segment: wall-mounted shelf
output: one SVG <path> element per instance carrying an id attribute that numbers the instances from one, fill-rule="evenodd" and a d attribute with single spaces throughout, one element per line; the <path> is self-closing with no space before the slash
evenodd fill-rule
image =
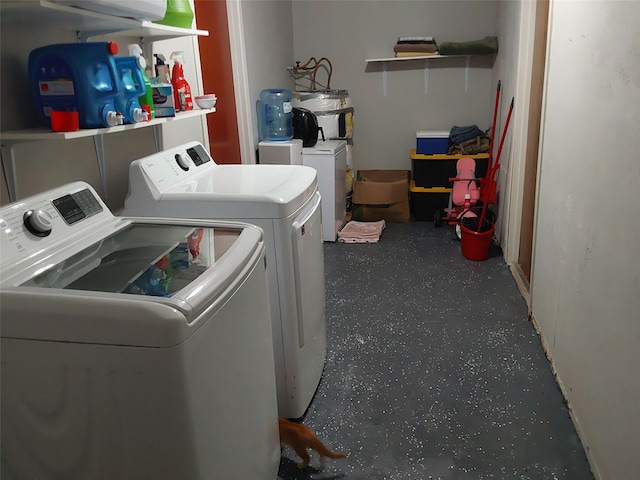
<path id="1" fill-rule="evenodd" d="M 30 129 L 0 132 L 0 139 L 2 143 L 9 142 L 16 143 L 21 142 L 44 141 L 67 140 L 121 132 L 160 125 L 164 123 L 178 121 L 183 119 L 205 115 L 215 112 L 215 108 L 205 110 L 198 109 L 182 112 L 178 112 L 175 117 L 170 117 L 156 118 L 149 121 L 132 124 L 128 124 L 105 128 L 84 129 L 68 132 L 56 132 L 44 127 L 38 127 Z"/>
<path id="2" fill-rule="evenodd" d="M 422 56 L 400 57 L 377 58 L 367 59 L 364 61 L 368 64 L 382 64 L 382 83 L 383 95 L 387 95 L 387 73 L 387 64 L 390 62 L 410 62 L 414 63 L 420 61 L 424 62 L 424 90 L 425 96 L 428 92 L 429 74 L 429 62 L 445 59 L 465 59 L 465 92 L 468 92 L 468 79 L 470 63 L 472 57 L 495 57 L 494 53 L 489 55 L 434 55 Z"/>
<path id="3" fill-rule="evenodd" d="M 153 119 L 149 121 L 106 128 L 84 129 L 68 132 L 55 132 L 45 127 L 11 131 L 0 132 L 0 140 L 2 144 L 2 162 L 6 178 L 9 197 L 12 202 L 18 198 L 14 148 L 16 144 L 43 141 L 59 141 L 90 137 L 93 138 L 103 191 L 106 192 L 106 169 L 104 157 L 103 135 L 152 127 L 154 134 L 157 151 L 163 150 L 162 142 L 161 125 L 190 118 L 204 116 L 217 110 L 213 108 L 208 110 L 199 109 L 183 112 L 178 112 L 175 117 L 166 117 Z"/>
<path id="4" fill-rule="evenodd" d="M 7 22 L 32 26 L 66 29 L 78 32 L 78 39 L 84 41 L 95 36 L 116 33 L 120 35 L 160 40 L 185 36 L 207 36 L 210 32 L 203 30 L 187 29 L 157 24 L 152 22 L 108 15 L 80 8 L 62 5 L 46 0 L 3 0 L 0 4 L 0 15 L 3 23 Z"/>
<path id="5" fill-rule="evenodd" d="M 427 56 L 398 57 L 380 58 L 368 59 L 364 60 L 368 63 L 375 63 L 394 62 L 401 61 L 424 60 L 436 60 L 446 58 L 461 58 L 470 57 L 470 55 L 429 55 Z"/>
<path id="6" fill-rule="evenodd" d="M 187 29 L 95 12 L 76 7 L 63 5 L 47 0 L 0 0 L 0 19 L 3 24 L 23 25 L 30 28 L 64 29 L 76 32 L 78 40 L 84 42 L 95 36 L 112 34 L 139 38 L 143 49 L 155 41 L 188 36 L 208 36 L 209 32 L 205 30 Z M 12 202 L 18 198 L 14 146 L 19 143 L 45 141 L 69 140 L 86 137 L 93 138 L 104 195 L 106 196 L 106 174 L 103 143 L 103 135 L 149 127 L 153 128 L 157 150 L 162 150 L 162 124 L 205 115 L 216 111 L 215 109 L 180 112 L 174 117 L 160 118 L 145 122 L 98 129 L 84 129 L 72 132 L 54 132 L 44 127 L 31 129 L 0 132 L 0 140 L 2 144 L 2 162 L 4 169 L 9 197 Z"/>

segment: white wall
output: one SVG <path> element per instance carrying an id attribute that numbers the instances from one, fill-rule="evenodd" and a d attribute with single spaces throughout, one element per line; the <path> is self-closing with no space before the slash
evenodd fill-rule
<path id="1" fill-rule="evenodd" d="M 250 122 L 246 122 L 246 128 L 250 127 L 251 131 L 240 131 L 241 140 L 253 146 L 253 150 L 247 153 L 243 152 L 243 157 L 251 154 L 251 159 L 243 158 L 243 163 L 255 163 L 255 150 L 258 145 L 257 117 L 255 105 L 261 90 L 269 88 L 291 88 L 286 68 L 291 65 L 293 54 L 293 24 L 291 0 L 228 0 L 228 9 L 232 9 L 239 3 L 240 26 L 230 23 L 230 36 L 241 34 L 244 40 L 245 70 L 242 74 L 244 78 L 235 78 L 237 95 L 247 97 L 242 99 L 246 105 L 236 105 L 240 116 L 243 111 L 250 112 Z M 235 46 L 232 39 L 232 52 Z M 239 85 L 244 88 L 239 90 Z M 238 122 L 243 123 L 242 119 Z"/>
<path id="2" fill-rule="evenodd" d="M 539 174 L 538 209 L 536 222 L 531 292 L 532 313 L 540 328 L 590 458 L 601 479 L 637 479 L 640 471 L 640 307 L 640 224 L 637 219 L 640 178 L 640 3 L 621 1 L 554 1 L 551 6 L 546 88 L 544 104 Z"/>
<path id="3" fill-rule="evenodd" d="M 494 162 L 499 160 L 500 166 L 495 179 L 498 183 L 498 191 L 496 201 L 496 210 L 498 217 L 496 228 L 496 235 L 504 249 L 505 234 L 509 226 L 508 207 L 512 199 L 512 195 L 518 196 L 521 192 L 511 192 L 509 179 L 513 170 L 518 171 L 518 162 L 524 162 L 524 157 L 512 158 L 512 144 L 514 131 L 517 126 L 515 121 L 518 113 L 522 114 L 526 106 L 521 99 L 515 99 L 518 79 L 518 62 L 522 55 L 520 41 L 520 33 L 521 25 L 526 20 L 522 18 L 523 2 L 519 1 L 500 1 L 497 18 L 497 34 L 500 41 L 500 52 L 496 60 L 492 74 L 491 110 L 491 122 L 495 105 L 497 85 L 501 83 L 493 150 Z M 506 122 L 512 98 L 515 100 L 514 112 L 507 130 L 500 158 L 497 158 L 499 144 L 505 130 Z"/>
<path id="4" fill-rule="evenodd" d="M 303 63 L 311 57 L 328 57 L 333 66 L 331 88 L 348 90 L 355 107 L 353 162 L 356 169 L 382 168 L 389 169 L 411 169 L 409 153 L 415 146 L 415 131 L 426 129 L 449 129 L 453 126 L 476 124 L 483 129 L 490 128 L 492 112 L 492 80 L 491 61 L 477 57 L 473 59 L 468 78 L 468 91 L 465 91 L 465 59 L 443 59 L 429 62 L 427 89 L 425 94 L 425 61 L 388 63 L 387 90 L 383 95 L 383 75 L 380 64 L 367 66 L 365 59 L 394 57 L 393 47 L 399 36 L 433 35 L 438 42 L 476 40 L 496 33 L 497 1 L 324 1 L 293 1 L 295 59 Z"/>

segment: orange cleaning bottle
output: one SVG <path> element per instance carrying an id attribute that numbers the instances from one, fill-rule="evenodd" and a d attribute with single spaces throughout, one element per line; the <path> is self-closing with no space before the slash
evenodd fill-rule
<path id="1" fill-rule="evenodd" d="M 172 70 L 172 75 L 171 82 L 173 86 L 174 94 L 175 111 L 182 111 L 193 110 L 193 102 L 190 85 L 184 77 L 183 64 L 183 52 L 180 51 L 171 53 L 170 59 L 174 62 Z"/>

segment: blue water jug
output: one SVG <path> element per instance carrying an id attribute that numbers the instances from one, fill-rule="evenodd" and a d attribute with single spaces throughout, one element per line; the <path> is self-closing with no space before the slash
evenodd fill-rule
<path id="1" fill-rule="evenodd" d="M 147 120 L 147 113 L 141 108 L 138 97 L 145 94 L 146 88 L 143 75 L 138 63 L 138 58 L 134 56 L 128 56 L 124 57 L 116 57 L 115 61 L 118 72 L 118 76 L 120 92 L 115 99 L 115 106 L 117 111 L 123 115 L 124 123 L 131 124 Z"/>
<path id="2" fill-rule="evenodd" d="M 115 60 L 118 48 L 115 42 L 89 42 L 87 43 L 55 44 L 34 49 L 29 56 L 29 80 L 39 120 L 44 125 L 51 127 L 51 111 L 77 111 L 80 128 L 97 128 L 113 126 L 119 123 L 115 101 L 120 91 L 120 87 Z"/>
<path id="3" fill-rule="evenodd" d="M 266 89 L 261 91 L 258 103 L 259 127 L 260 138 L 269 141 L 284 141 L 292 139 L 294 134 L 293 121 L 293 111 L 291 103 L 292 99 L 292 91 L 285 89 Z"/>

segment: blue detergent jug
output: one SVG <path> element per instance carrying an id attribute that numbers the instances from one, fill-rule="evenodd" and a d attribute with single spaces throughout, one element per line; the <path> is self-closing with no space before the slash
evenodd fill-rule
<path id="1" fill-rule="evenodd" d="M 118 48 L 115 42 L 88 42 L 89 43 L 54 44 L 34 49 L 29 56 L 29 80 L 39 120 L 44 125 L 51 127 L 51 111 L 78 111 L 80 128 L 96 128 L 113 126 L 120 123 L 114 99 L 120 94 L 120 85 L 115 60 Z"/>
<path id="2" fill-rule="evenodd" d="M 116 110 L 124 116 L 124 123 L 132 124 L 147 120 L 147 113 L 141 108 L 138 97 L 145 94 L 146 90 L 146 86 L 142 72 L 138 63 L 138 58 L 134 56 L 128 56 L 124 57 L 116 57 L 115 61 L 118 72 L 118 78 L 120 86 L 120 93 L 116 96 L 115 103 Z"/>

